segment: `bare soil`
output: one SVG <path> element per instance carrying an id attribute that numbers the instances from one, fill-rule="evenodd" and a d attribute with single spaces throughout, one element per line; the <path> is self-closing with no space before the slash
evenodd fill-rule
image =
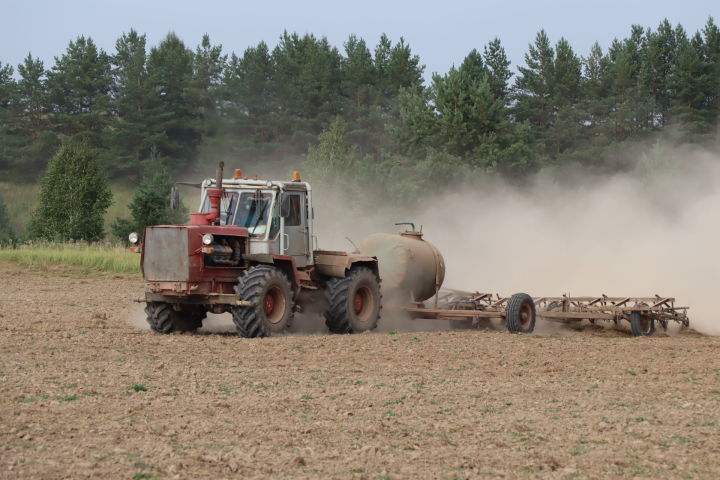
<path id="1" fill-rule="evenodd" d="M 90 273 L 64 267 L 30 268 L 0 262 L 0 478 L 438 478 L 716 478 L 720 466 L 720 340 L 688 332 L 672 337 L 635 338 L 610 330 L 591 330 L 522 336 L 493 331 L 382 332 L 356 335 L 300 334 L 249 340 L 226 333 L 156 335 L 136 324 L 140 307 L 131 301 L 143 293 L 140 277 Z"/>

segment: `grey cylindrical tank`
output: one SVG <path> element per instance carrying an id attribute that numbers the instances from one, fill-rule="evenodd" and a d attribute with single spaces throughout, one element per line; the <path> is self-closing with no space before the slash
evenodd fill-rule
<path id="1" fill-rule="evenodd" d="M 422 232 L 408 231 L 397 235 L 381 233 L 373 234 L 364 239 L 358 248 L 361 253 L 377 257 L 382 286 L 385 291 L 401 291 L 409 292 L 413 301 L 423 301 L 435 295 L 444 281 L 445 271 L 444 259 L 436 247 L 430 243 L 422 239 Z"/>

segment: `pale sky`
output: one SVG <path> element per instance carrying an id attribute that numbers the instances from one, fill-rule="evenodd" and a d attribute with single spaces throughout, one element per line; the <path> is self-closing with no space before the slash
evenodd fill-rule
<path id="1" fill-rule="evenodd" d="M 149 46 L 157 45 L 169 31 L 174 31 L 193 50 L 207 32 L 213 44 L 221 44 L 225 53 L 233 51 L 239 55 L 247 48 L 263 40 L 273 48 L 283 30 L 327 37 L 330 43 L 342 50 L 342 44 L 351 33 L 364 38 L 372 50 L 383 32 L 396 42 L 402 35 L 426 66 L 425 79 L 433 72 L 445 73 L 453 64 L 458 65 L 472 48 L 480 49 L 496 36 L 500 38 L 516 71 L 538 30 L 544 27 L 553 43 L 564 35 L 577 53 L 585 56 L 596 39 L 605 49 L 615 37 L 627 37 L 632 23 L 654 28 L 666 17 L 675 25 L 680 22 L 690 34 L 702 28 L 710 15 L 720 22 L 720 0 L 609 0 L 599 1 L 579 0 L 535 1 L 531 0 L 439 1 L 384 1 L 372 0 L 349 2 L 325 0 L 247 2 L 243 1 L 133 0 L 115 1 L 83 0 L 0 0 L 0 62 L 16 66 L 30 52 L 44 61 L 47 69 L 53 64 L 53 57 L 63 53 L 69 41 L 80 35 L 89 36 L 108 53 L 112 53 L 118 36 L 132 28 L 147 35 Z"/>

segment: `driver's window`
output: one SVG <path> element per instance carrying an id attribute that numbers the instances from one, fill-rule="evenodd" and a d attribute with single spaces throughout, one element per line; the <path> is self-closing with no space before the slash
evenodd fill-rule
<path id="1" fill-rule="evenodd" d="M 272 201 L 272 194 L 257 192 L 243 192 L 238 200 L 234 224 L 241 227 L 248 228 L 251 235 L 264 235 L 267 228 L 267 221 L 269 214 L 269 208 Z"/>

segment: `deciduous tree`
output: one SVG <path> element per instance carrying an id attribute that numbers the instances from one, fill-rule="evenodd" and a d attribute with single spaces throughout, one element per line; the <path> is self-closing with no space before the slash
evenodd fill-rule
<path id="1" fill-rule="evenodd" d="M 87 144 L 70 139 L 63 143 L 49 164 L 47 172 L 41 181 L 38 197 L 38 206 L 33 213 L 28 232 L 30 238 L 50 240 L 54 241 L 81 240 L 92 242 L 103 239 L 103 216 L 112 202 L 112 196 L 106 174 L 99 166 L 94 151 Z"/>

